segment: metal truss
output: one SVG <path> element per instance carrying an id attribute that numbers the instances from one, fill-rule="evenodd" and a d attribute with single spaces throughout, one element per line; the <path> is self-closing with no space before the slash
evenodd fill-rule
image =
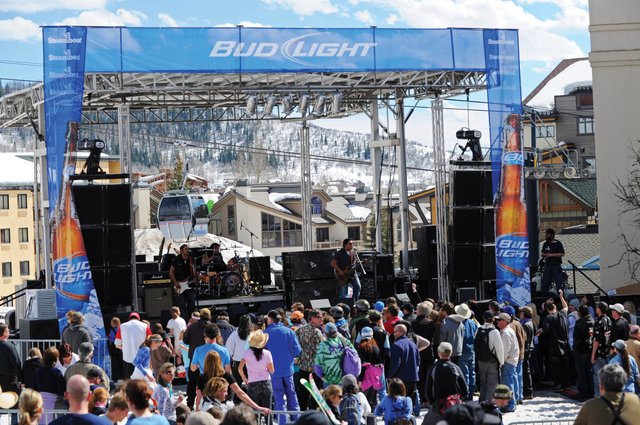
<path id="1" fill-rule="evenodd" d="M 117 122 L 117 106 L 124 103 L 129 106 L 132 123 L 262 120 L 278 120 L 293 121 L 334 118 L 360 113 L 375 99 L 394 99 L 398 90 L 404 98 L 425 98 L 448 97 L 486 89 L 486 73 L 478 71 L 405 71 L 399 72 L 287 73 L 224 74 L 124 73 L 93 73 L 85 75 L 85 84 L 83 100 L 83 122 L 90 124 L 113 124 Z M 36 119 L 39 105 L 44 101 L 43 83 L 0 98 L 0 127 L 29 125 L 28 114 Z M 249 114 L 246 107 L 248 98 L 254 98 L 257 108 L 253 114 Z M 283 104 L 285 97 L 296 107 L 286 115 Z M 320 110 L 314 106 L 314 101 L 324 95 L 327 101 Z M 340 96 L 339 109 L 332 108 L 332 96 L 338 92 Z M 270 98 L 276 102 L 270 114 L 264 107 Z M 310 101 L 307 109 L 299 110 L 300 104 L 305 97 Z"/>

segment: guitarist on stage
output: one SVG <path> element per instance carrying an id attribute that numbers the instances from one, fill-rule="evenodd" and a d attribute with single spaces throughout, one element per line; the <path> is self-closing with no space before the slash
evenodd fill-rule
<path id="1" fill-rule="evenodd" d="M 353 243 L 351 239 L 348 238 L 343 240 L 343 248 L 339 250 L 333 255 L 333 259 L 331 262 L 331 266 L 333 267 L 338 285 L 338 298 L 347 298 L 349 284 L 351 284 L 353 288 L 353 302 L 357 301 L 359 298 L 361 290 L 361 284 L 356 269 L 357 264 L 355 251 L 353 247 Z"/>
<path id="2" fill-rule="evenodd" d="M 184 283 L 196 277 L 196 273 L 193 259 L 190 254 L 188 246 L 184 244 L 180 246 L 179 255 L 174 258 L 169 272 L 170 278 L 174 286 L 177 298 L 178 305 L 180 308 L 184 319 L 188 320 L 195 309 L 195 299 L 196 295 L 194 290 L 189 288 L 184 290 Z"/>

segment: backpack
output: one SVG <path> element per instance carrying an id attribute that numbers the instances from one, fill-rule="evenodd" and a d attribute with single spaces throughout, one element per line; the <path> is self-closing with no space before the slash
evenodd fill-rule
<path id="1" fill-rule="evenodd" d="M 476 360 L 485 362 L 496 361 L 497 359 L 495 353 L 491 349 L 489 343 L 489 336 L 490 332 L 494 330 L 494 328 L 486 328 L 480 327 L 477 331 L 476 335 L 474 339 L 474 349 Z"/>
<path id="2" fill-rule="evenodd" d="M 342 362 L 342 369 L 345 375 L 350 374 L 357 378 L 360 374 L 361 370 L 361 360 L 357 352 L 354 348 L 349 345 L 345 344 L 344 340 L 343 338 L 342 343 L 344 350 L 344 354 Z"/>

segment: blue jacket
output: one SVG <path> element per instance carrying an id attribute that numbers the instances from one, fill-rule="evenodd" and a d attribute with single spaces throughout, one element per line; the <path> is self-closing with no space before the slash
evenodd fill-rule
<path id="1" fill-rule="evenodd" d="M 420 362 L 418 349 L 415 343 L 405 336 L 403 336 L 395 341 L 391 348 L 390 355 L 389 371 L 388 378 L 398 378 L 406 383 L 419 381 L 418 373 Z"/>
<path id="2" fill-rule="evenodd" d="M 275 378 L 287 377 L 294 374 L 294 358 L 298 356 L 301 352 L 301 348 L 294 331 L 286 327 L 281 323 L 273 323 L 268 326 L 264 332 L 269 335 L 269 339 L 265 347 L 272 353 L 274 365 L 274 372 L 271 377 Z"/>
<path id="3" fill-rule="evenodd" d="M 472 355 L 474 352 L 474 339 L 478 329 L 478 324 L 471 318 L 464 320 L 463 324 L 464 326 L 463 348 L 463 352 L 470 352 Z"/>
<path id="4" fill-rule="evenodd" d="M 637 381 L 639 373 L 639 369 L 638 365 L 633 357 L 629 355 L 629 364 L 630 372 L 627 383 L 626 383 L 624 388 L 624 392 L 638 393 L 636 386 Z M 618 364 L 622 366 L 622 361 L 620 353 L 618 353 L 609 360 L 609 364 Z"/>
<path id="5" fill-rule="evenodd" d="M 404 418 L 408 419 L 411 418 L 413 407 L 412 399 L 409 397 L 397 397 L 385 396 L 381 403 L 376 406 L 374 413 L 377 416 L 384 416 L 385 425 L 391 425 L 396 418 Z"/>

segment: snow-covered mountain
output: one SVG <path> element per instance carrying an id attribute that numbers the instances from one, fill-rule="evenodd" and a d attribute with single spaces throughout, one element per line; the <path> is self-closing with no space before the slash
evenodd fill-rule
<path id="1" fill-rule="evenodd" d="M 221 186 L 226 179 L 246 179 L 251 183 L 260 183 L 272 181 L 300 181 L 300 123 L 268 121 L 220 121 L 211 122 L 164 124 L 132 124 L 132 159 L 135 171 L 153 173 L 162 168 L 173 168 L 178 153 L 185 159 L 191 173 L 199 175 L 210 181 L 213 186 Z M 352 181 L 360 180 L 366 184 L 372 184 L 372 167 L 361 163 L 370 161 L 369 140 L 371 136 L 367 134 L 327 129 L 310 124 L 311 176 L 314 183 L 339 180 Z M 424 187 L 431 183 L 433 163 L 432 149 L 412 141 L 407 141 L 407 166 L 424 170 L 408 170 L 408 181 Z M 33 151 L 34 136 L 30 129 L 0 129 L 0 151 Z M 107 142 L 105 153 L 117 154 L 117 145 L 102 133 L 98 133 L 104 126 L 93 128 L 86 126 L 81 137 L 92 137 L 99 136 Z M 384 184 L 397 182 L 399 175 L 398 169 L 384 167 L 382 179 Z M 384 165 L 398 165 L 398 159 L 394 148 L 385 148 Z M 148 135 L 163 136 L 163 142 L 149 141 Z M 116 135 L 115 128 L 109 128 L 107 133 Z"/>

